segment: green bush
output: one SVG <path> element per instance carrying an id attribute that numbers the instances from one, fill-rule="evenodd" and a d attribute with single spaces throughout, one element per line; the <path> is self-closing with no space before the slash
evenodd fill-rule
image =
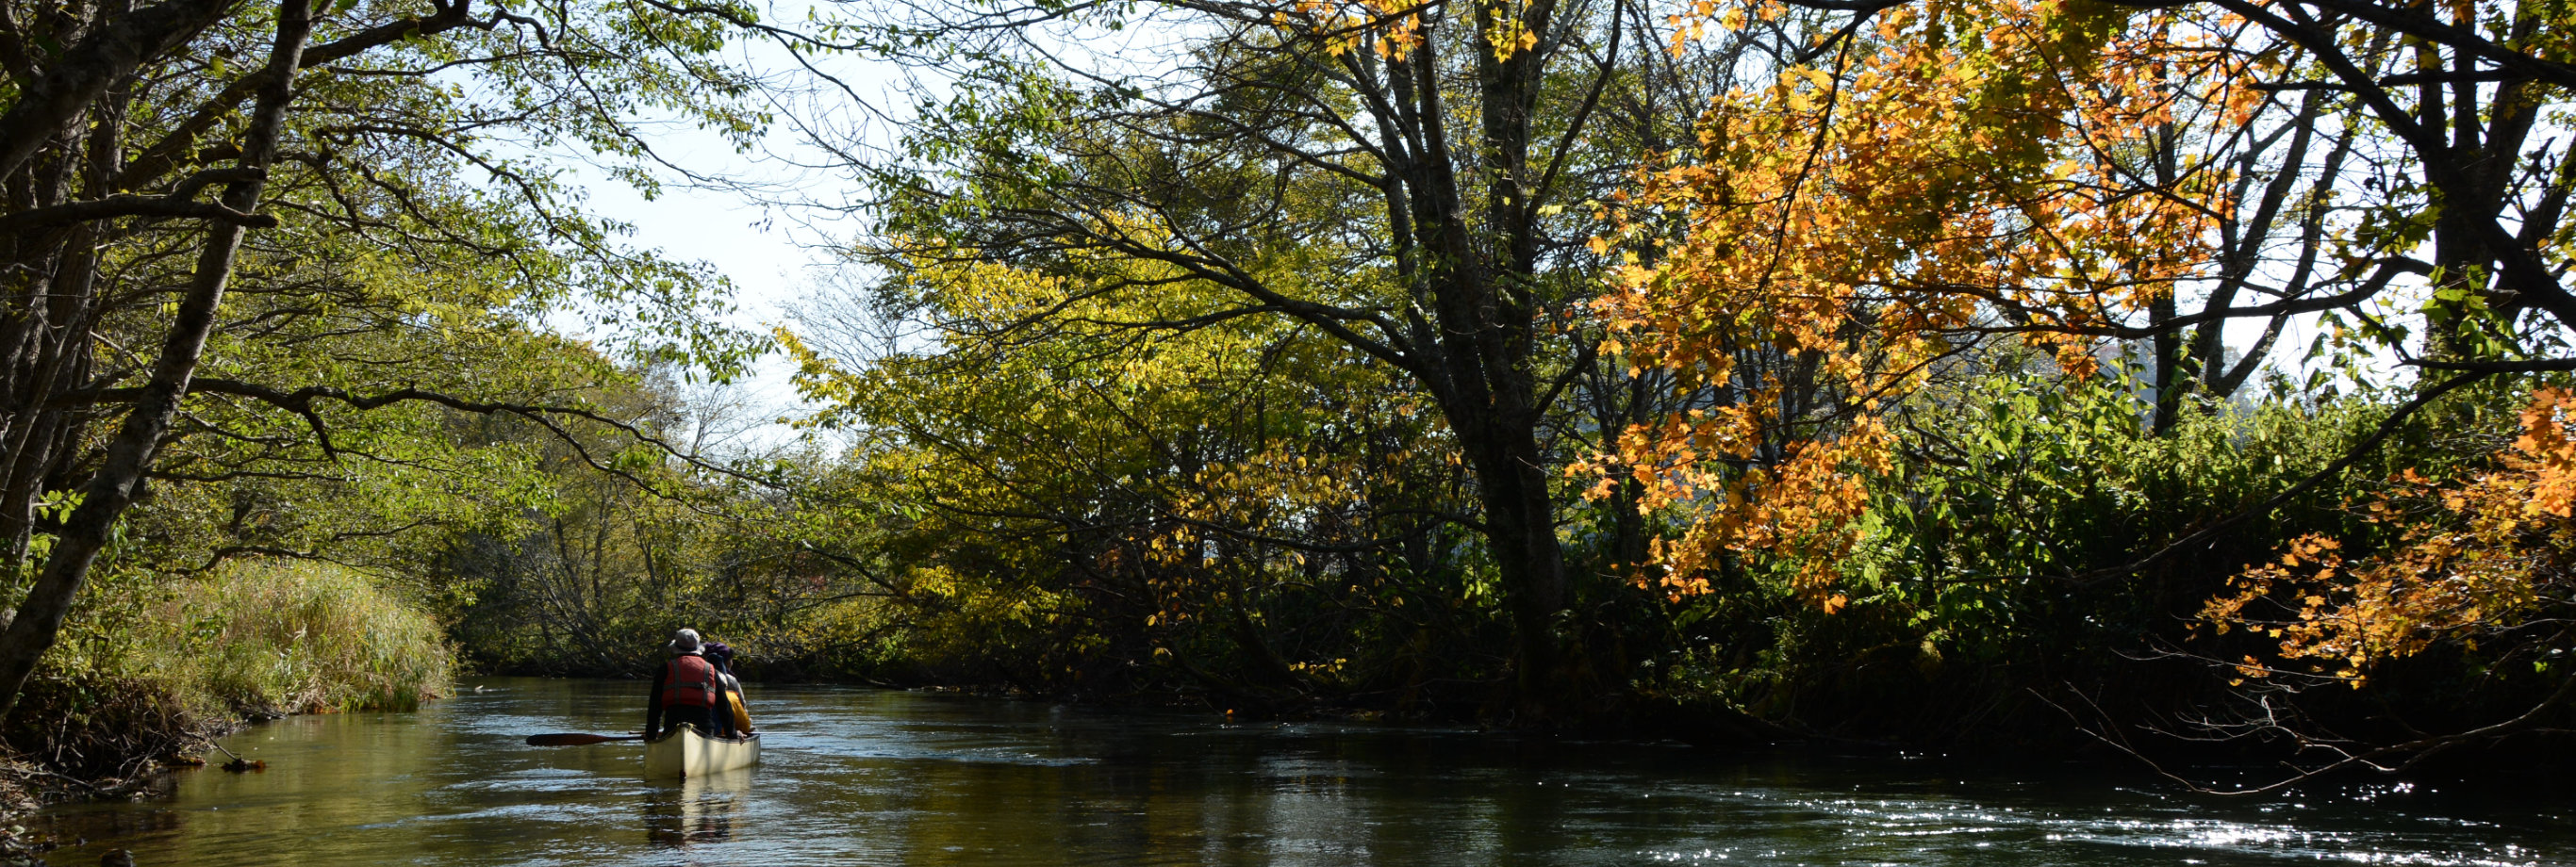
<path id="1" fill-rule="evenodd" d="M 1793 597 L 1787 582 L 1795 564 L 1759 556 L 1743 556 L 1730 583 L 1673 611 L 1688 650 L 1669 659 L 1655 687 L 1686 697 L 1702 693 L 1768 718 L 1829 722 L 1857 734 L 1925 739 L 1990 736 L 2009 717 L 2032 733 L 2066 731 L 2065 718 L 2033 695 L 2112 694 L 2159 707 L 2205 699 L 2220 680 L 2198 663 L 2162 651 L 2200 652 L 2188 628 L 2201 605 L 2248 565 L 2271 558 L 2279 542 L 2305 532 L 2354 530 L 2342 502 L 2402 466 L 2437 472 L 2459 460 L 2456 446 L 2426 440 L 2494 426 L 2484 394 L 2461 397 L 2443 422 L 2410 422 L 2389 445 L 2305 495 L 2268 510 L 2256 507 L 2342 456 L 2387 416 L 2388 404 L 2367 398 L 2322 402 L 2259 400 L 2194 413 L 2163 432 L 2147 429 L 2142 399 L 2118 379 L 2075 383 L 2044 376 L 2004 374 L 1960 382 L 1917 398 L 1900 418 L 1909 446 L 1900 472 L 1878 479 L 1862 542 L 1843 565 L 1848 607 L 1831 614 Z M 2215 531 L 2152 562 L 2141 562 L 2164 545 L 2214 525 Z"/>

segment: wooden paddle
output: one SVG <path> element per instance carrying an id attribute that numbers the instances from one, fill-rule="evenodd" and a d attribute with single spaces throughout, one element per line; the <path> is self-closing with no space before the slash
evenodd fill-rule
<path id="1" fill-rule="evenodd" d="M 535 734 L 526 739 L 526 743 L 531 746 L 572 746 L 587 745 L 615 741 L 643 740 L 643 735 L 612 736 L 582 733 Z"/>

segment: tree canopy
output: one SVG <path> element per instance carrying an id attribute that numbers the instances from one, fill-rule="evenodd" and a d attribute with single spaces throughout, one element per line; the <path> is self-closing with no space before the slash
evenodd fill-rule
<path id="1" fill-rule="evenodd" d="M 0 61 L 10 73 L 0 125 L 0 240 L 9 293 L 0 306 L 0 434 L 9 444 L 0 479 L 6 566 L 26 592 L 0 642 L 0 693 L 13 694 L 47 648 L 130 505 L 166 492 L 201 504 L 200 525 L 230 511 L 229 533 L 194 554 L 299 553 L 316 538 L 369 536 L 500 507 L 524 488 L 440 479 L 511 477 L 528 459 L 476 440 L 454 414 L 509 415 L 566 435 L 598 425 L 652 438 L 592 399 L 623 363 L 684 362 L 730 376 L 757 343 L 709 321 L 726 303 L 720 278 L 618 242 L 619 225 L 587 213 L 547 156 L 567 147 L 622 164 L 651 154 L 636 125 L 676 115 L 744 137 L 762 123 L 747 77 L 714 57 L 747 9 L 611 4 L 525 7 L 447 3 L 262 4 L 192 0 L 135 8 L 126 3 L 10 4 L 0 22 Z M 586 309 L 630 335 L 608 356 L 545 333 L 543 316 Z M 360 521 L 297 513 L 322 492 L 370 501 Z M 625 449 L 574 448 L 584 463 L 615 470 Z"/>
<path id="2" fill-rule="evenodd" d="M 1194 696 L 1224 708 L 1942 742 L 2092 735 L 2126 749 L 2289 732 L 2301 773 L 2379 765 L 2567 722 L 2576 675 L 2562 665 L 2571 504 L 2568 90 L 2576 85 L 2563 10 L 2546 4 L 2071 0 L 1506 0 L 834 4 L 786 27 L 741 4 L 97 3 L 0 5 L 1 124 L 0 529 L 19 607 L 0 638 L 0 688 L 26 680 L 96 577 L 214 575 L 240 557 L 331 559 L 405 576 L 476 666 L 563 675 L 626 672 L 685 618 L 775 673 L 1125 699 Z M 723 326 L 733 287 L 709 269 L 634 247 L 564 169 L 571 158 L 651 192 L 669 127 L 693 127 L 807 172 L 795 185 L 731 179 L 827 229 L 838 260 L 770 336 Z M 798 443 L 726 454 L 692 436 L 725 411 L 697 386 L 734 380 L 771 344 L 796 364 Z M 758 73 L 734 51 L 755 40 L 784 50 L 799 79 Z M 890 96 L 865 94 L 841 62 L 901 71 Z"/>

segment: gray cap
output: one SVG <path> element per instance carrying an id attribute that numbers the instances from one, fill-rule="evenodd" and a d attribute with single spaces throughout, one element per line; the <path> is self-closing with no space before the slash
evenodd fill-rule
<path id="1" fill-rule="evenodd" d="M 666 648 L 670 650 L 685 654 L 698 652 L 702 644 L 700 634 L 693 629 L 683 628 L 676 631 L 675 637 Z"/>

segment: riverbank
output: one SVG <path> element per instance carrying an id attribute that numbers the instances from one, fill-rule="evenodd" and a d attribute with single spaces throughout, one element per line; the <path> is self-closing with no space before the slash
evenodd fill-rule
<path id="1" fill-rule="evenodd" d="M 13 746 L 12 755 L 0 756 L 0 867 L 42 867 L 47 853 L 70 842 L 24 832 L 23 822 L 42 808 L 74 802 L 130 799 L 149 790 L 160 777 L 177 768 L 206 764 L 198 755 L 214 750 L 217 740 L 252 720 L 200 715 L 188 709 L 192 702 L 146 683 L 74 684 L 57 677 L 32 679 L 6 729 L 12 744 L 34 744 L 34 749 Z M 85 707 L 78 713 L 58 713 L 53 709 L 77 703 Z M 47 756 L 51 763 L 30 757 Z"/>
<path id="2" fill-rule="evenodd" d="M 204 764 L 217 739 L 253 722 L 296 715 L 411 709 L 453 691 L 453 657 L 433 619 L 380 582 L 350 569 L 307 563 L 256 560 L 193 578 L 109 585 L 66 629 L 66 639 L 20 693 L 16 706 L 0 726 L 0 831 L 45 804 L 130 797 L 172 767 Z M 0 837 L 0 864 L 16 846 L 27 843 Z"/>
<path id="3" fill-rule="evenodd" d="M 167 774 L 186 767 L 203 766 L 206 762 L 183 753 L 142 763 L 127 776 L 96 779 L 84 779 L 59 773 L 21 759 L 0 759 L 0 867 L 45 867 L 47 854 L 65 845 L 78 845 L 82 840 L 57 840 L 48 835 L 28 833 L 22 823 L 45 808 L 67 804 L 97 801 L 127 801 L 147 794 Z M 188 735 L 195 747 L 189 753 L 213 749 L 218 738 L 238 728 L 229 726 L 220 731 L 202 729 Z"/>
<path id="4" fill-rule="evenodd" d="M 44 809 L 89 802 L 124 802 L 148 797 L 164 787 L 171 774 L 196 769 L 264 773 L 265 762 L 235 758 L 223 762 L 218 741 L 256 724 L 295 716 L 339 714 L 340 708 L 316 707 L 304 712 L 245 716 L 201 716 L 181 710 L 188 702 L 163 692 L 125 691 L 80 718 L 80 726 L 59 725 L 43 751 L 82 759 L 67 766 L 34 760 L 24 750 L 0 757 L 0 867 L 46 867 L 48 852 L 87 841 L 27 832 L 24 822 Z M 429 695 L 406 702 L 405 709 L 419 708 Z M 114 767 L 114 772 L 97 773 L 95 767 Z M 16 725 L 15 716 L 9 728 L 22 731 L 29 727 Z"/>

